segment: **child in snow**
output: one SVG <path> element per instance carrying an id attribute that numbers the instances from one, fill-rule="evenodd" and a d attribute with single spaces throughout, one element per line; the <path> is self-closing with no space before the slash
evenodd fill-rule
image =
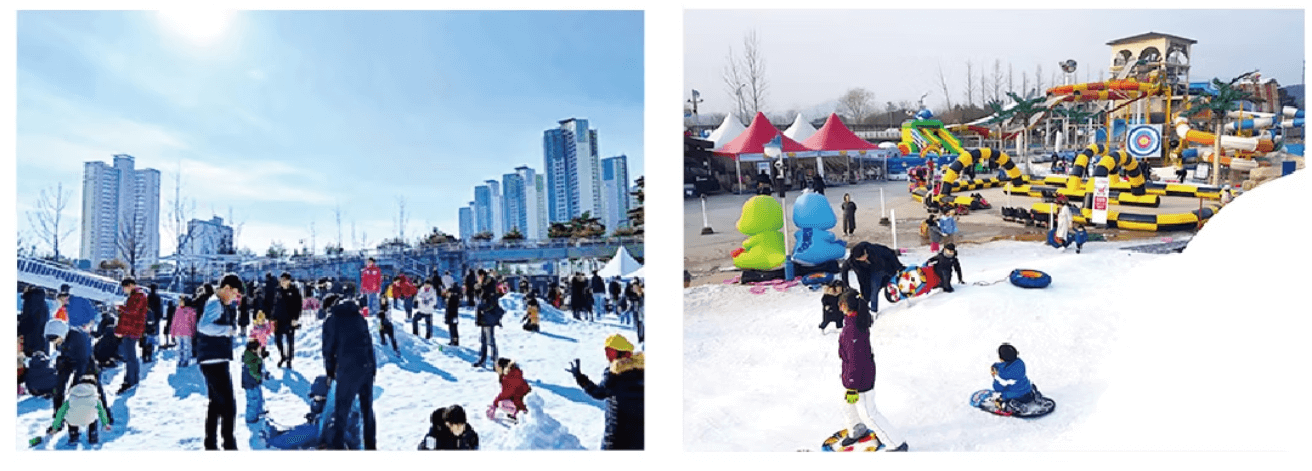
<path id="1" fill-rule="evenodd" d="M 526 298 L 526 312 L 522 319 L 523 323 L 522 325 L 524 330 L 529 331 L 536 332 L 540 331 L 540 307 L 537 298 L 530 293 Z"/>
<path id="2" fill-rule="evenodd" d="M 417 305 L 416 312 L 412 318 L 412 335 L 418 336 L 420 320 L 423 320 L 426 324 L 426 332 L 425 339 L 432 339 L 432 330 L 433 316 L 437 308 L 439 297 L 438 293 L 431 280 L 424 280 L 422 286 L 414 297 Z"/>
<path id="3" fill-rule="evenodd" d="M 264 412 L 262 386 L 263 381 L 270 376 L 264 367 L 263 359 L 268 357 L 268 351 L 262 346 L 258 340 L 253 339 L 247 342 L 246 348 L 242 356 L 242 386 L 246 394 L 246 406 L 245 417 L 247 423 L 256 423 Z"/>
<path id="4" fill-rule="evenodd" d="M 78 378 L 73 387 L 69 389 L 66 399 L 56 413 L 53 424 L 45 431 L 47 439 L 62 428 L 66 422 L 69 426 L 68 441 L 70 445 L 79 441 L 81 428 L 86 428 L 89 444 L 97 444 L 99 440 L 99 431 L 98 424 L 103 423 L 105 432 L 111 430 L 106 408 L 97 386 L 97 374 L 87 374 Z"/>
<path id="5" fill-rule="evenodd" d="M 459 346 L 458 323 L 458 312 L 461 300 L 461 293 L 458 287 L 453 287 L 448 290 L 446 301 L 445 323 L 448 327 L 450 340 L 448 345 L 455 346 Z"/>
<path id="6" fill-rule="evenodd" d="M 419 450 L 478 450 L 478 434 L 467 424 L 465 412 L 460 405 L 453 405 L 448 407 L 436 409 L 430 416 L 430 430 L 418 447 Z"/>
<path id="7" fill-rule="evenodd" d="M 931 251 L 937 252 L 942 238 L 942 234 L 939 228 L 937 218 L 932 209 L 927 218 L 922 224 L 922 234 L 927 235 L 930 240 L 930 245 Z"/>
<path id="8" fill-rule="evenodd" d="M 841 330 L 844 324 L 844 313 L 839 309 L 838 302 L 839 297 L 845 289 L 842 280 L 834 280 L 824 286 L 822 300 L 822 322 L 819 327 L 823 331 L 830 323 L 834 323 L 837 328 Z"/>
<path id="9" fill-rule="evenodd" d="M 951 274 L 955 270 L 959 284 L 964 284 L 961 267 L 957 255 L 955 248 L 955 244 L 949 243 L 944 246 L 942 251 L 927 261 L 926 264 L 933 269 L 939 280 L 939 285 L 943 291 L 949 293 L 954 292 L 951 282 Z"/>
<path id="10" fill-rule="evenodd" d="M 169 335 L 173 336 L 178 347 L 178 367 L 186 367 L 190 365 L 192 358 L 192 338 L 195 334 L 196 322 L 196 314 L 191 297 L 184 296 L 180 298 L 180 306 L 175 312 Z"/>
<path id="11" fill-rule="evenodd" d="M 1010 410 L 1015 410 L 1021 405 L 1034 400 L 1033 386 L 1026 376 L 1026 370 L 1024 362 L 1018 358 L 1018 352 L 1016 348 L 1008 343 L 1003 343 L 998 348 L 998 354 L 1000 362 L 992 364 L 990 370 L 993 380 L 992 386 L 997 395 L 999 409 Z"/>
<path id="12" fill-rule="evenodd" d="M 839 354 L 842 361 L 841 376 L 845 392 L 846 403 L 845 412 L 851 433 L 843 442 L 843 446 L 849 446 L 865 435 L 864 430 L 871 430 L 884 446 L 893 447 L 895 443 L 899 444 L 891 451 L 907 451 L 907 444 L 899 438 L 875 407 L 874 394 L 876 367 L 870 341 L 870 328 L 874 320 L 867 308 L 867 304 L 856 291 L 848 288 L 839 296 L 839 308 L 847 317 L 841 333 Z"/>
<path id="13" fill-rule="evenodd" d="M 37 350 L 27 362 L 26 372 L 21 384 L 25 386 L 27 393 L 33 396 L 48 397 L 52 395 L 58 382 L 56 371 L 46 352 Z"/>
<path id="14" fill-rule="evenodd" d="M 530 392 L 531 388 L 524 379 L 522 371 L 513 360 L 506 358 L 499 358 L 496 362 L 494 368 L 498 375 L 501 386 L 501 391 L 488 408 L 487 413 L 489 419 L 493 419 L 498 408 L 507 414 L 512 422 L 517 420 L 517 414 L 522 411 L 528 411 L 522 399 Z"/>
<path id="15" fill-rule="evenodd" d="M 386 296 L 380 300 L 382 306 L 378 313 L 374 314 L 379 324 L 380 342 L 384 347 L 387 346 L 389 336 L 390 337 L 393 350 L 399 355 L 399 349 L 394 332 L 394 326 L 387 314 L 390 308 Z"/>
<path id="16" fill-rule="evenodd" d="M 275 327 L 275 321 L 271 321 L 267 319 L 263 311 L 258 311 L 255 317 L 251 329 L 250 336 L 253 340 L 258 341 L 262 351 L 267 348 L 269 337 L 273 335 Z"/>

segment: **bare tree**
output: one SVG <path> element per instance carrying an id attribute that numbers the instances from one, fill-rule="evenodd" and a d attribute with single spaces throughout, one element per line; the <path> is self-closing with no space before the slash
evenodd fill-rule
<path id="1" fill-rule="evenodd" d="M 991 85 L 992 99 L 995 101 L 1001 101 L 1004 96 L 1003 89 L 1003 77 L 1001 61 L 1000 59 L 995 59 L 995 61 L 991 78 Z"/>
<path id="2" fill-rule="evenodd" d="M 975 87 L 973 67 L 973 63 L 968 59 L 966 62 L 966 84 L 965 88 L 966 98 L 966 106 L 973 108 L 975 105 Z"/>
<path id="3" fill-rule="evenodd" d="M 854 122 L 862 122 L 873 113 L 875 107 L 874 102 L 875 98 L 874 93 L 863 88 L 853 88 L 846 92 L 839 100 L 839 108 Z"/>
<path id="4" fill-rule="evenodd" d="M 63 220 L 62 214 L 71 201 L 71 189 L 64 189 L 61 181 L 54 187 L 41 190 L 36 205 L 36 209 L 27 213 L 28 220 L 37 239 L 50 247 L 55 261 L 60 260 L 61 256 L 60 248 L 61 242 L 69 236 L 75 229 Z"/>
<path id="5" fill-rule="evenodd" d="M 341 213 L 340 202 L 334 207 L 334 215 L 336 223 L 337 229 L 337 247 L 340 248 L 343 246 L 342 235 L 342 230 Z"/>
<path id="6" fill-rule="evenodd" d="M 1035 74 L 1035 87 L 1041 92 L 1046 91 L 1043 81 L 1042 76 L 1043 76 L 1041 63 L 1036 65 Z"/>
<path id="7" fill-rule="evenodd" d="M 136 277 L 135 269 L 145 256 L 148 248 L 148 239 L 144 231 L 143 217 L 139 212 L 134 212 L 129 221 L 121 222 L 116 242 L 120 257 L 127 267 L 130 276 Z"/>
<path id="8" fill-rule="evenodd" d="M 950 97 L 950 88 L 948 84 L 948 80 L 941 64 L 940 63 L 937 70 L 940 88 L 944 95 L 947 112 L 950 113 L 953 109 Z"/>
<path id="9" fill-rule="evenodd" d="M 1013 65 L 1009 62 L 1007 66 L 1007 76 L 1006 74 L 1007 91 L 1014 94 L 1016 91 L 1014 85 L 1013 69 Z M 1022 95 L 1024 94 L 1022 90 Z"/>
<path id="10" fill-rule="evenodd" d="M 763 111 L 769 86 L 765 76 L 766 64 L 759 47 L 759 41 L 754 30 L 745 35 L 743 41 L 743 52 L 741 57 L 735 57 L 731 47 L 723 76 L 728 92 L 737 105 L 735 113 L 742 122 L 747 122 L 758 112 Z"/>

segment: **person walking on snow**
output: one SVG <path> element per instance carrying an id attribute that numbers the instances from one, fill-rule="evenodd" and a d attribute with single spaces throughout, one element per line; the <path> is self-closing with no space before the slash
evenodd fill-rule
<path id="1" fill-rule="evenodd" d="M 451 284 L 447 294 L 444 320 L 449 330 L 449 346 L 459 346 L 459 341 L 458 325 L 459 319 L 459 310 L 461 298 L 460 286 Z"/>
<path id="2" fill-rule="evenodd" d="M 580 359 L 574 359 L 567 370 L 574 376 L 576 382 L 587 394 L 595 399 L 606 401 L 606 424 L 601 449 L 606 450 L 640 450 L 644 448 L 644 408 L 645 398 L 644 387 L 645 365 L 644 353 L 634 353 L 634 346 L 624 337 L 617 333 L 608 337 L 605 342 L 605 352 L 609 363 L 601 382 L 594 384 L 580 369 Z"/>
<path id="3" fill-rule="evenodd" d="M 367 259 L 366 266 L 361 270 L 360 281 L 360 293 L 364 295 L 366 299 L 366 305 L 370 313 L 377 313 L 380 309 L 379 297 L 381 293 L 382 285 L 382 274 L 380 269 L 376 265 L 375 258 L 371 257 Z"/>
<path id="4" fill-rule="evenodd" d="M 395 277 L 391 288 L 392 294 L 399 304 L 401 308 L 405 310 L 407 322 L 412 321 L 413 315 L 414 300 L 417 290 L 414 285 L 405 274 L 400 274 Z"/>
<path id="5" fill-rule="evenodd" d="M 478 361 L 474 363 L 473 367 L 483 367 L 487 360 L 498 358 L 498 351 L 495 336 L 495 327 L 500 326 L 501 319 L 504 314 L 504 310 L 500 305 L 501 294 L 498 289 L 495 277 L 480 269 L 479 274 L 479 287 L 481 300 L 477 307 L 476 323 L 480 328 L 480 352 Z M 490 349 L 491 357 L 487 356 Z"/>
<path id="6" fill-rule="evenodd" d="M 299 326 L 299 321 L 303 304 L 300 289 L 293 285 L 290 273 L 284 271 L 279 278 L 279 285 L 275 290 L 273 309 L 274 333 L 275 342 L 280 354 L 280 359 L 277 365 L 292 369 L 292 362 L 295 356 L 295 331 Z M 284 350 L 284 338 L 287 342 Z"/>
<path id="7" fill-rule="evenodd" d="M 126 302 L 120 309 L 120 316 L 113 334 L 120 339 L 118 351 L 125 364 L 125 375 L 117 394 L 121 395 L 136 386 L 140 379 L 140 363 L 137 353 L 137 342 L 144 335 L 148 312 L 148 302 L 146 296 L 133 278 L 122 279 L 120 285 L 128 297 Z"/>
<path id="8" fill-rule="evenodd" d="M 177 366 L 181 368 L 189 366 L 193 358 L 192 344 L 196 329 L 197 320 L 196 311 L 193 306 L 194 302 L 189 296 L 182 296 L 180 300 L 181 306 L 175 311 L 173 323 L 169 332 L 178 346 L 178 362 Z"/>
<path id="9" fill-rule="evenodd" d="M 926 263 L 933 269 L 934 273 L 938 276 L 940 284 L 944 292 L 950 293 L 954 291 L 951 284 L 951 275 L 953 270 L 955 270 L 959 284 L 964 284 L 962 277 L 962 273 L 954 243 L 950 243 L 945 245 L 942 251 L 930 259 Z"/>
<path id="10" fill-rule="evenodd" d="M 846 390 L 844 412 L 851 432 L 843 442 L 843 446 L 848 446 L 864 436 L 863 430 L 870 430 L 886 446 L 892 447 L 895 442 L 899 444 L 891 451 L 907 451 L 907 445 L 891 427 L 886 418 L 876 410 L 874 392 L 876 368 L 870 340 L 870 328 L 873 323 L 873 317 L 865 308 L 866 304 L 856 291 L 848 288 L 839 297 L 839 309 L 847 316 L 839 340 L 839 356 L 842 361 L 841 376 L 843 386 Z"/>

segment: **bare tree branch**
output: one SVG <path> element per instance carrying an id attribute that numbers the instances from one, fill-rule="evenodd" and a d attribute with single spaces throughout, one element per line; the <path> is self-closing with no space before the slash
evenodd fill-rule
<path id="1" fill-rule="evenodd" d="M 839 100 L 839 106 L 843 113 L 845 115 L 854 122 L 862 122 L 872 114 L 875 108 L 875 97 L 874 93 L 863 88 L 854 88 L 847 91 Z"/>
<path id="2" fill-rule="evenodd" d="M 74 230 L 71 224 L 65 224 L 62 214 L 71 201 L 71 189 L 65 189 L 60 181 L 54 188 L 41 189 L 35 211 L 28 211 L 27 216 L 37 239 L 51 248 L 54 260 L 58 261 L 61 257 L 60 245 Z"/>

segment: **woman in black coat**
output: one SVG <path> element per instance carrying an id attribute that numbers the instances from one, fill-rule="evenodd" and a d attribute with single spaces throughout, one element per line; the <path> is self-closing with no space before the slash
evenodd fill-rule
<path id="1" fill-rule="evenodd" d="M 642 450 L 644 446 L 644 409 L 645 397 L 644 386 L 645 366 L 644 353 L 634 353 L 632 345 L 618 333 L 608 338 L 606 352 L 610 362 L 600 383 L 595 384 L 580 371 L 580 361 L 575 359 L 568 370 L 574 377 L 580 388 L 593 398 L 606 401 L 606 423 L 602 446 L 602 450 Z"/>

